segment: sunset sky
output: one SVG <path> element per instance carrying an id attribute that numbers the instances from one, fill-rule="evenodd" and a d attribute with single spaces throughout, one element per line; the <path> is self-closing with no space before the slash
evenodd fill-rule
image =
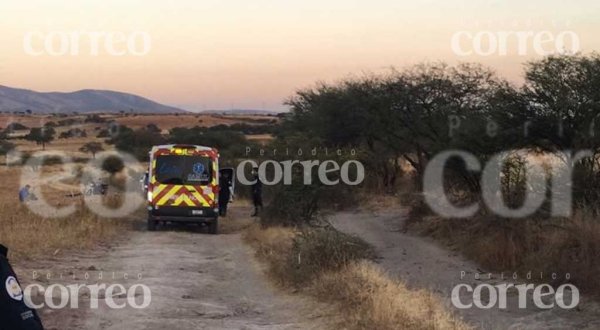
<path id="1" fill-rule="evenodd" d="M 275 110 L 286 110 L 281 103 L 297 89 L 310 86 L 319 81 L 333 81 L 351 76 L 384 71 L 426 61 L 442 60 L 451 63 L 462 61 L 476 61 L 490 66 L 509 79 L 518 83 L 524 61 L 540 57 L 530 47 L 527 55 L 519 56 L 510 43 L 507 56 L 457 56 L 450 47 L 452 35 L 460 31 L 478 32 L 483 31 L 549 31 L 555 35 L 563 31 L 573 31 L 579 37 L 581 52 L 600 50 L 600 0 L 530 0 L 526 1 L 446 0 L 405 1 L 399 0 L 301 0 L 228 0 L 185 0 L 171 1 L 129 0 L 79 1 L 1 0 L 0 5 L 0 85 L 44 91 L 73 91 L 86 88 L 115 90 L 137 94 L 159 102 L 192 110 L 243 108 Z M 101 49 L 98 56 L 90 55 L 89 38 L 80 39 L 80 54 L 56 56 L 45 54 L 34 56 L 27 54 L 24 48 L 25 35 L 32 32 L 46 35 L 56 32 L 119 32 L 129 35 L 136 31 L 147 33 L 151 39 L 151 48 L 146 56 L 111 56 Z M 45 49 L 41 39 L 33 44 L 39 50 Z"/>

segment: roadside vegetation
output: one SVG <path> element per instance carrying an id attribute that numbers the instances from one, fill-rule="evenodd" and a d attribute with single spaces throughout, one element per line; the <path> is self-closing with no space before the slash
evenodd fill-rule
<path id="1" fill-rule="evenodd" d="M 282 185 L 274 188 L 273 197 L 262 219 L 263 225 L 312 226 L 330 209 L 366 200 L 364 196 L 391 195 L 412 208 L 407 229 L 438 238 L 478 262 L 490 271 L 557 272 L 570 273 L 572 282 L 588 293 L 600 293 L 594 279 L 600 271 L 600 224 L 598 220 L 600 198 L 600 135 L 594 122 L 600 110 L 600 54 L 551 56 L 524 64 L 524 83 L 520 85 L 510 83 L 490 70 L 477 64 L 448 65 L 441 63 L 429 63 L 382 75 L 370 75 L 300 90 L 287 101 L 292 110 L 275 133 L 274 145 L 290 146 L 307 145 L 330 149 L 359 150 L 354 157 L 364 164 L 367 175 L 360 189 L 344 187 L 326 187 L 315 183 L 303 187 Z M 525 175 L 533 163 L 541 164 L 550 177 L 562 175 L 569 164 L 561 161 L 559 152 L 589 150 L 592 155 L 573 164 L 573 217 L 552 217 L 549 199 L 531 216 L 514 219 L 495 215 L 482 201 L 481 172 L 468 170 L 460 158 L 451 158 L 445 167 L 443 192 L 455 206 L 478 204 L 478 212 L 469 218 L 453 219 L 436 214 L 424 203 L 422 182 L 427 164 L 435 155 L 448 150 L 461 150 L 472 154 L 483 164 L 497 153 L 507 151 L 512 155 L 502 168 L 500 193 L 509 208 L 520 208 L 528 191 L 541 188 L 526 184 Z"/>
<path id="2" fill-rule="evenodd" d="M 366 178 L 359 187 L 321 184 L 313 171 L 309 185 L 301 183 L 306 176 L 299 165 L 292 173 L 292 183 L 267 187 L 265 194 L 269 200 L 258 225 L 247 231 L 245 237 L 267 264 L 270 276 L 282 287 L 301 292 L 338 306 L 346 317 L 344 327 L 357 329 L 436 328 L 464 328 L 469 327 L 449 312 L 432 292 L 412 290 L 383 273 L 371 260 L 374 251 L 359 239 L 336 232 L 326 222 L 327 213 L 338 209 L 370 204 L 375 200 L 392 198 L 410 208 L 406 229 L 434 237 L 477 262 L 488 271 L 514 271 L 571 274 L 571 281 L 586 293 L 600 293 L 595 278 L 600 271 L 600 224 L 597 220 L 600 189 L 597 181 L 600 176 L 600 133 L 590 133 L 590 125 L 600 111 L 600 81 L 600 54 L 553 56 L 525 64 L 525 83 L 518 87 L 478 64 L 447 65 L 442 63 L 429 63 L 382 75 L 370 75 L 300 90 L 288 100 L 291 112 L 273 132 L 275 138 L 264 148 L 268 150 L 316 150 L 309 155 L 267 155 L 270 160 L 334 160 L 340 163 L 350 159 L 357 159 L 365 166 Z M 424 201 L 423 178 L 429 161 L 438 153 L 449 150 L 468 151 L 483 164 L 497 153 L 508 151 L 510 155 L 498 178 L 505 203 L 512 209 L 522 205 L 527 191 L 541 188 L 526 184 L 525 175 L 533 162 L 540 163 L 549 176 L 560 175 L 564 167 L 554 168 L 559 151 L 589 149 L 593 155 L 574 164 L 573 179 L 573 217 L 551 217 L 549 200 L 529 217 L 514 219 L 494 215 L 482 201 L 481 172 L 469 171 L 461 159 L 451 159 L 446 165 L 441 191 L 456 205 L 478 204 L 480 211 L 468 218 L 449 218 L 434 213 Z M 341 154 L 327 154 L 325 150 L 342 150 Z M 340 179 L 335 171 L 328 176 L 330 180 Z M 266 156 L 250 155 L 259 162 Z M 559 285 L 566 280 L 562 277 L 552 284 Z"/>
<path id="3" fill-rule="evenodd" d="M 256 249 L 258 257 L 267 263 L 269 276 L 281 287 L 308 295 L 337 307 L 344 316 L 339 327 L 354 329 L 469 329 L 467 325 L 447 311 L 440 299 L 427 290 L 410 290 L 402 283 L 391 279 L 371 260 L 374 256 L 373 249 L 357 237 L 347 235 L 330 228 L 299 228 L 276 226 L 262 227 L 255 225 L 244 232 L 244 239 Z"/>

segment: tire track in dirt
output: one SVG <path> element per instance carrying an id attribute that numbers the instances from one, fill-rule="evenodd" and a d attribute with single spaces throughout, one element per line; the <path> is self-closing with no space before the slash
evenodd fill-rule
<path id="1" fill-rule="evenodd" d="M 379 257 L 378 263 L 391 276 L 406 282 L 409 287 L 429 289 L 443 297 L 448 309 L 455 309 L 450 301 L 452 288 L 459 283 L 467 283 L 474 287 L 483 283 L 494 285 L 508 281 L 493 276 L 491 280 L 474 280 L 474 273 L 485 273 L 474 263 L 426 238 L 404 233 L 402 229 L 406 216 L 406 209 L 391 208 L 375 212 L 362 210 L 334 213 L 329 219 L 330 223 L 340 231 L 358 236 L 374 246 Z M 518 309 L 518 296 L 509 294 L 507 301 L 507 309 L 483 309 L 475 308 L 456 310 L 465 320 L 478 328 L 491 329 L 600 329 L 600 304 L 582 297 L 579 306 L 571 310 L 556 308 L 545 310 L 536 309 L 529 298 L 528 309 Z M 460 279 L 460 271 L 464 271 L 468 274 L 464 279 Z M 463 301 L 467 302 L 468 296 Z"/>
<path id="2" fill-rule="evenodd" d="M 94 284 L 98 273 L 102 271 L 106 275 L 116 274 L 115 279 L 103 280 L 108 284 L 122 283 L 126 288 L 136 283 L 147 285 L 152 291 L 152 304 L 146 309 L 136 309 L 129 306 L 122 309 L 111 309 L 101 302 L 98 309 L 89 309 L 89 295 L 80 295 L 80 309 L 41 310 L 41 315 L 47 329 L 102 329 L 109 330 L 126 329 L 130 330 L 143 329 L 320 329 L 329 327 L 330 315 L 325 315 L 328 309 L 302 297 L 288 295 L 274 288 L 265 277 L 250 248 L 242 242 L 240 233 L 214 235 L 202 234 L 188 226 L 162 228 L 155 232 L 148 232 L 142 229 L 131 234 L 128 240 L 109 249 L 93 251 L 28 265 L 20 273 L 29 274 L 36 269 L 40 274 L 47 270 L 69 274 L 74 273 L 81 278 L 83 272 L 90 273 L 91 280 L 54 279 L 33 281 L 25 276 L 21 276 L 24 283 L 36 282 L 73 284 L 80 283 Z M 227 226 L 227 222 L 250 221 L 247 217 L 251 210 L 247 207 L 231 207 L 230 216 L 221 219 L 221 226 Z M 113 299 L 120 304 L 126 302 L 124 295 Z M 129 280 L 123 279 L 122 273 L 129 273 Z M 141 281 L 136 278 L 137 274 L 143 275 Z"/>

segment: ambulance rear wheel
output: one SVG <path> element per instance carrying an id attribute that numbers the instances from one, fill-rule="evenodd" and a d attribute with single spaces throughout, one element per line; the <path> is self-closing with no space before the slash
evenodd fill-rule
<path id="1" fill-rule="evenodd" d="M 216 218 L 211 222 L 210 222 L 208 226 L 208 230 L 209 234 L 213 234 L 214 235 L 218 234 L 218 218 Z"/>
<path id="2" fill-rule="evenodd" d="M 157 221 L 153 220 L 149 218 L 148 217 L 147 223 L 147 227 L 148 231 L 155 231 L 157 226 Z"/>

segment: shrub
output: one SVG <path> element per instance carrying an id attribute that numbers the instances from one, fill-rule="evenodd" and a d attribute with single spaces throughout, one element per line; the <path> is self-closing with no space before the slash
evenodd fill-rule
<path id="1" fill-rule="evenodd" d="M 84 122 L 89 123 L 102 123 L 106 122 L 106 119 L 97 114 L 87 115 L 86 117 L 84 121 Z"/>
<path id="2" fill-rule="evenodd" d="M 0 142 L 0 155 L 5 155 L 9 152 L 15 148 L 15 146 L 13 143 L 3 140 L 1 141 Z"/>
<path id="3" fill-rule="evenodd" d="M 116 156 L 110 156 L 105 159 L 104 160 L 101 166 L 103 170 L 113 175 L 123 170 L 124 166 L 123 160 Z"/>
<path id="4" fill-rule="evenodd" d="M 320 182 L 316 166 L 312 171 L 311 184 L 305 184 L 304 179 L 305 173 L 302 165 L 297 164 L 292 166 L 292 183 L 287 185 L 283 183 L 274 186 L 266 186 L 264 195 L 268 198 L 263 216 L 261 216 L 261 223 L 264 225 L 271 225 L 276 224 L 288 226 L 299 226 L 312 223 L 319 220 L 319 215 L 326 211 L 337 210 L 357 205 L 359 200 L 358 195 L 360 190 L 356 189 L 350 189 L 345 185 L 341 183 L 336 185 L 326 185 Z M 328 176 L 330 180 L 338 179 L 339 173 L 329 173 Z M 267 173 L 267 178 L 272 174 Z"/>
<path id="5" fill-rule="evenodd" d="M 28 127 L 20 123 L 16 123 L 16 122 L 8 125 L 5 130 L 9 132 L 20 130 L 25 130 L 29 129 Z"/>
<path id="6" fill-rule="evenodd" d="M 109 130 L 105 129 L 101 129 L 97 135 L 97 138 L 108 138 L 110 137 L 110 133 Z"/>
<path id="7" fill-rule="evenodd" d="M 391 279 L 377 266 L 366 259 L 373 257 L 373 249 L 358 238 L 325 228 L 307 230 L 299 232 L 287 227 L 272 227 L 260 228 L 254 225 L 245 232 L 244 238 L 256 248 L 258 256 L 267 261 L 270 275 L 282 286 L 306 293 L 338 309 L 340 314 L 344 316 L 334 328 L 357 329 L 469 329 L 467 325 L 446 310 L 440 299 L 428 290 L 409 290 L 403 283 Z"/>
<path id="8" fill-rule="evenodd" d="M 284 274 L 278 275 L 295 286 L 301 286 L 315 279 L 321 272 L 328 271 L 336 271 L 347 265 L 351 262 L 363 259 L 370 259 L 374 257 L 374 252 L 371 246 L 358 237 L 349 235 L 330 228 L 314 229 L 313 228 L 304 230 L 294 238 L 290 252 L 287 257 L 286 266 L 283 270 Z"/>

